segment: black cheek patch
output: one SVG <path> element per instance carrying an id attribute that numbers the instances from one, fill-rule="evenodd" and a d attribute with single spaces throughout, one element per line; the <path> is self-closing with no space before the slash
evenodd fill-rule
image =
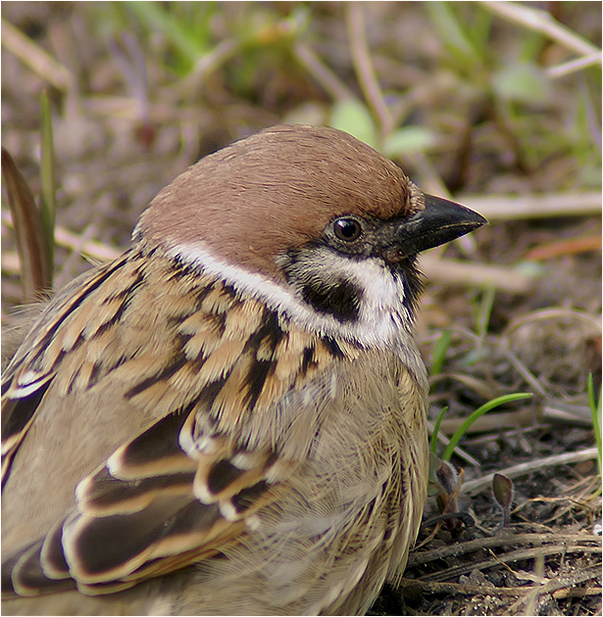
<path id="1" fill-rule="evenodd" d="M 362 290 L 356 285 L 348 280 L 343 279 L 339 279 L 332 282 L 328 282 L 313 280 L 305 284 L 302 289 L 302 293 L 304 300 L 313 306 L 317 311 L 331 315 L 342 323 L 356 321 L 359 316 L 360 305 L 362 297 Z"/>

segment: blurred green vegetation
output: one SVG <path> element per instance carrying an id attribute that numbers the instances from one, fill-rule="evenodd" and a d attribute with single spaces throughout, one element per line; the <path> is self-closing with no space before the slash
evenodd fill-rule
<path id="1" fill-rule="evenodd" d="M 601 10 L 599 3 L 558 2 L 545 4 L 549 11 L 535 11 L 531 23 L 511 23 L 485 2 L 356 3 L 310 2 L 140 2 L 77 3 L 35 9 L 3 7 L 5 18 L 12 21 L 56 58 L 69 45 L 59 42 L 76 27 L 90 49 L 71 61 L 82 62 L 74 68 L 79 98 L 123 95 L 136 100 L 140 122 L 158 131 L 157 123 L 177 123 L 201 110 L 208 112 L 207 124 L 223 130 L 217 144 L 200 145 L 199 154 L 268 124 L 287 121 L 331 124 L 355 134 L 420 175 L 430 175 L 422 169 L 421 155 L 428 154 L 433 161 L 437 179 L 454 191 L 492 191 L 490 177 L 500 173 L 520 178 L 508 181 L 508 191 L 525 190 L 526 183 L 535 190 L 600 186 L 601 157 L 601 62 L 557 76 L 554 70 L 566 62 L 588 57 L 588 50 L 600 48 Z M 66 101 L 73 91 L 54 96 L 59 114 L 67 113 Z M 121 85 L 109 77 L 104 81 L 94 75 L 106 75 L 110 64 L 121 77 Z M 160 104 L 170 105 L 171 118 L 156 110 Z M 525 7 L 502 2 L 513 12 Z M 552 21 L 559 31 L 543 33 Z"/>
<path id="2" fill-rule="evenodd" d="M 529 202 L 532 195 L 579 196 L 601 188 L 601 2 L 151 2 L 2 2 L 2 140 L 37 195 L 58 203 L 57 224 L 64 227 L 55 258 L 56 289 L 90 266 L 80 258 L 85 242 L 96 240 L 94 259 L 108 259 L 126 246 L 136 219 L 156 193 L 201 156 L 267 126 L 283 122 L 327 124 L 344 129 L 393 158 L 426 192 L 478 199 L 500 194 Z M 432 408 L 450 406 L 451 414 L 465 418 L 458 428 L 446 428 L 447 414 L 432 414 L 436 433 L 454 436 L 443 457 L 450 458 L 457 442 L 484 466 L 500 470 L 501 464 L 591 443 L 593 435 L 586 429 L 559 430 L 531 418 L 532 425 L 497 427 L 481 442 L 473 433 L 487 410 L 527 395 L 499 395 L 526 390 L 538 392 L 528 405 L 532 412 L 546 398 L 586 402 L 584 354 L 580 346 L 601 311 L 599 252 L 585 248 L 526 264 L 541 275 L 534 287 L 517 293 L 464 283 L 432 285 L 426 295 L 418 332 L 432 367 Z M 476 240 L 446 246 L 446 255 L 512 271 L 532 247 L 564 240 L 600 238 L 600 217 L 565 217 L 555 216 L 496 222 L 477 231 Z M 10 323 L 9 309 L 23 301 L 14 237 L 3 202 L 3 320 Z M 546 329 L 535 316 L 530 330 L 524 316 L 544 307 L 563 307 L 564 314 Z M 601 403 L 592 386 L 589 399 L 597 441 L 600 449 Z M 508 327 L 522 319 L 533 341 L 513 345 Z M 558 475 L 542 489 L 568 498 Z M 44 110 L 45 139 L 40 139 L 40 92 L 49 91 Z M 53 120 L 56 183 L 48 143 L 50 114 Z M 452 614 L 450 607 L 436 610 L 422 604 L 416 614 Z M 424 342 L 435 326 L 441 330 L 431 342 Z M 580 311 L 572 322 L 566 315 L 573 309 Z M 53 221 L 53 205 L 43 216 Z M 558 362 L 559 371 L 543 365 Z M 525 430 L 526 440 L 514 441 Z"/>

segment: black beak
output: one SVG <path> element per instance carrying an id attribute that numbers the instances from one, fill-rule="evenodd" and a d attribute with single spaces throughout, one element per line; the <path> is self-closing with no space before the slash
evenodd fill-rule
<path id="1" fill-rule="evenodd" d="M 394 252 L 397 258 L 391 259 L 394 255 L 390 251 L 389 256 L 391 261 L 396 261 L 400 259 L 443 244 L 462 236 L 483 225 L 488 222 L 483 216 L 465 207 L 450 201 L 430 195 L 425 195 L 425 209 L 417 213 L 402 223 L 396 231 L 394 239 Z"/>

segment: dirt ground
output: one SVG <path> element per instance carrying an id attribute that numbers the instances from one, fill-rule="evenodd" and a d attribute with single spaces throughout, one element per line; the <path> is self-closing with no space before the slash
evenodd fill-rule
<path id="1" fill-rule="evenodd" d="M 330 123 L 371 136 L 427 191 L 451 196 L 485 214 L 491 222 L 467 240 L 425 256 L 422 263 L 429 278 L 418 327 L 422 352 L 432 370 L 431 423 L 448 407 L 438 432 L 450 438 L 469 414 L 500 395 L 524 392 L 534 396 L 499 407 L 481 417 L 466 433 L 451 461 L 463 478 L 449 508 L 457 513 L 442 522 L 435 495 L 429 498 L 422 531 L 399 588 L 386 588 L 370 613 L 377 615 L 601 615 L 601 478 L 587 390 L 589 372 L 601 387 L 601 64 L 591 60 L 601 48 L 601 4 L 597 2 L 535 2 L 519 6 L 543 11 L 536 21 L 521 23 L 515 3 L 456 2 L 327 3 L 112 3 L 6 2 L 2 4 L 2 144 L 12 155 L 35 193 L 39 193 L 40 93 L 45 87 L 51 100 L 58 185 L 57 244 L 54 285 L 57 289 L 95 262 L 121 253 L 140 213 L 159 190 L 204 154 L 266 126 L 282 122 Z M 24 302 L 14 235 L 3 192 L 2 211 L 2 327 L 14 323 L 14 308 Z M 509 523 L 503 527 L 503 511 L 493 496 L 491 474 L 509 477 L 512 494 Z M 395 149 L 390 138 L 401 127 L 414 130 L 398 134 L 419 144 Z M 361 101 L 363 113 L 350 111 L 349 98 Z M 565 66 L 576 59 L 584 63 L 577 68 Z M 369 131 L 358 129 L 369 116 Z"/>

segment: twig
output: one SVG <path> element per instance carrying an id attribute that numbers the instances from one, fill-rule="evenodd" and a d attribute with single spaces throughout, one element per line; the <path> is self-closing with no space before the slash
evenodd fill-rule
<path id="1" fill-rule="evenodd" d="M 69 70 L 50 56 L 46 51 L 34 43 L 17 28 L 6 20 L 1 19 L 2 45 L 26 64 L 36 73 L 62 91 L 70 91 L 74 85 L 74 79 Z"/>
<path id="2" fill-rule="evenodd" d="M 584 69 L 596 64 L 601 64 L 602 60 L 602 53 L 595 53 L 590 55 L 584 56 L 546 69 L 545 72 L 549 78 L 553 79 L 562 77 Z"/>
<path id="3" fill-rule="evenodd" d="M 558 217 L 600 215 L 602 208 L 602 196 L 600 192 L 584 192 L 582 193 L 558 193 L 538 195 L 508 196 L 503 195 L 497 196 L 455 196 L 455 200 L 471 208 L 475 209 L 488 218 L 490 222 Z"/>
<path id="4" fill-rule="evenodd" d="M 550 14 L 542 10 L 530 8 L 517 3 L 504 0 L 495 1 L 483 0 L 480 3 L 494 13 L 510 21 L 526 27 L 531 30 L 544 34 L 572 52 L 588 56 L 595 54 L 600 54 L 602 50 L 552 18 Z"/>
<path id="5" fill-rule="evenodd" d="M 569 575 L 561 576 L 554 580 L 551 580 L 545 584 L 532 590 L 522 598 L 515 602 L 508 610 L 508 614 L 512 614 L 516 611 L 520 611 L 522 606 L 537 599 L 541 595 L 553 592 L 560 589 L 572 587 L 601 575 L 601 565 L 598 564 L 584 570 L 578 570 Z"/>
<path id="6" fill-rule="evenodd" d="M 473 585 L 466 585 L 458 583 L 427 581 L 403 578 L 401 582 L 401 587 L 406 592 L 418 591 L 422 594 L 432 594 L 436 593 L 449 594 L 458 594 L 474 596 L 485 595 L 517 596 L 521 595 L 525 592 L 525 588 L 495 587 L 488 587 Z"/>
<path id="7" fill-rule="evenodd" d="M 477 562 L 473 561 L 469 563 L 456 565 L 421 577 L 421 580 L 446 580 L 448 577 L 454 579 L 464 574 L 469 573 L 474 570 L 483 570 L 505 563 L 537 558 L 540 556 L 550 557 L 548 556 L 563 554 L 570 550 L 569 546 L 558 544 L 557 545 L 539 546 L 533 548 L 521 549 L 498 555 L 493 558 L 488 559 Z M 591 547 L 578 546 L 571 548 L 582 553 L 600 553 L 601 549 L 599 546 Z"/>
<path id="8" fill-rule="evenodd" d="M 438 259 L 428 254 L 421 257 L 420 265 L 422 270 L 431 282 L 435 281 L 450 286 L 473 286 L 483 288 L 493 287 L 498 290 L 509 293 L 524 294 L 532 290 L 534 285 L 534 276 L 518 272 L 508 268 L 465 262 L 449 259 Z"/>
<path id="9" fill-rule="evenodd" d="M 597 458 L 598 454 L 597 448 L 595 447 L 578 451 L 557 455 L 531 461 L 507 468 L 498 472 L 512 478 L 521 476 L 534 471 L 549 467 L 580 462 Z M 478 479 L 466 482 L 463 486 L 462 493 L 476 493 L 491 485 L 495 473 L 491 473 Z"/>
<path id="10" fill-rule="evenodd" d="M 371 59 L 364 26 L 365 20 L 362 14 L 362 5 L 358 2 L 352 2 L 347 4 L 346 20 L 348 35 L 353 63 L 361 88 L 366 99 L 378 120 L 382 135 L 388 135 L 394 129 L 393 120 L 385 101 Z"/>
<path id="11" fill-rule="evenodd" d="M 109 260 L 119 257 L 123 251 L 108 246 L 98 241 L 89 240 L 82 243 L 81 236 L 70 231 L 62 227 L 55 227 L 55 241 L 57 245 L 79 252 L 94 259 Z M 8 213 L 2 212 L 2 223 L 6 225 L 10 228 L 13 228 L 12 221 Z M 7 267 L 4 263 L 2 267 Z M 13 263 L 12 259 L 9 263 Z"/>
<path id="12" fill-rule="evenodd" d="M 325 66 L 312 50 L 302 43 L 297 43 L 293 49 L 296 57 L 298 61 L 318 83 L 333 100 L 344 100 L 356 98 L 354 94 L 327 66 Z"/>
<path id="13" fill-rule="evenodd" d="M 479 418 L 467 429 L 466 434 L 490 432 L 494 430 L 498 431 L 503 427 L 513 427 L 528 426 L 532 424 L 534 420 L 534 410 L 530 408 L 526 408 L 513 412 L 503 412 L 483 415 Z M 463 422 L 465 418 L 455 418 L 443 420 L 440 425 L 440 431 L 447 433 L 454 433 L 460 426 Z"/>
<path id="14" fill-rule="evenodd" d="M 412 567 L 426 564 L 436 560 L 465 555 L 474 551 L 489 548 L 496 548 L 526 544 L 533 544 L 539 546 L 550 543 L 560 544 L 562 543 L 566 546 L 580 546 L 584 544 L 594 544 L 601 545 L 601 538 L 593 535 L 528 533 L 513 534 L 506 533 L 500 535 L 447 545 L 427 551 L 410 553 L 408 565 Z"/>

